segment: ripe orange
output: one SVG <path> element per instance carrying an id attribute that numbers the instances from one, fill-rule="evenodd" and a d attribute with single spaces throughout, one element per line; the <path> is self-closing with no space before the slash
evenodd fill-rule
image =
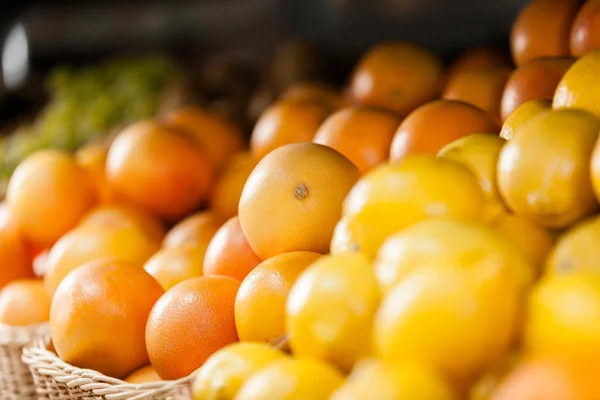
<path id="1" fill-rule="evenodd" d="M 505 120 L 500 132 L 500 137 L 506 140 L 511 140 L 521 127 L 532 118 L 542 112 L 550 110 L 553 102 L 546 100 L 530 100 L 517 107 Z"/>
<path id="2" fill-rule="evenodd" d="M 25 243 L 22 238 L 13 232 L 0 230 L 0 289 L 11 282 L 17 279 L 32 278 L 34 277 L 31 258 Z"/>
<path id="3" fill-rule="evenodd" d="M 108 146 L 103 143 L 91 143 L 79 149 L 75 154 L 75 160 L 80 167 L 87 171 L 95 187 L 98 202 L 102 204 L 110 203 L 116 200 L 116 196 L 107 181 L 106 176 L 106 162 L 108 151 Z"/>
<path id="4" fill-rule="evenodd" d="M 174 226 L 165 236 L 163 242 L 163 247 L 173 247 L 188 246 L 197 247 L 202 245 L 206 247 L 214 235 L 226 220 L 224 218 L 209 210 L 196 213 L 187 217 Z"/>
<path id="5" fill-rule="evenodd" d="M 163 291 L 159 284 L 138 265 L 122 261 L 100 261 L 87 264 L 70 273 L 57 290 L 52 300 L 50 312 L 50 331 L 54 347 L 61 359 L 80 368 L 89 368 L 116 378 L 123 378 L 149 362 L 144 339 L 145 325 L 154 303 L 159 299 Z"/>
<path id="6" fill-rule="evenodd" d="M 351 78 L 349 94 L 354 101 L 360 104 L 383 107 L 400 114 L 405 115 L 420 105 L 437 97 L 441 89 L 442 75 L 442 65 L 440 59 L 428 50 L 415 44 L 403 42 L 390 42 L 377 45 L 368 51 L 360 60 Z"/>
<path id="7" fill-rule="evenodd" d="M 15 326 L 26 326 L 32 324 L 47 322 L 49 318 L 50 303 L 50 299 L 47 295 L 42 281 L 38 279 L 24 279 L 14 281 L 5 286 L 0 292 L 0 323 Z"/>
<path id="8" fill-rule="evenodd" d="M 33 154 L 24 160 L 16 169 L 9 182 L 6 196 L 11 212 L 21 231 L 27 238 L 39 245 L 51 245 L 74 226 L 84 214 L 95 202 L 95 190 L 89 177 L 83 169 L 79 167 L 70 155 L 56 150 L 44 150 Z"/>
<path id="9" fill-rule="evenodd" d="M 112 188 L 130 202 L 157 215 L 168 219 L 175 220 L 191 212 L 207 198 L 212 179 L 212 170 L 202 150 L 193 144 L 193 141 L 178 133 L 172 129 L 153 121 L 141 121 L 129 126 L 119 133 L 110 148 L 107 160 L 107 178 Z"/>
<path id="10" fill-rule="evenodd" d="M 167 124 L 180 130 L 188 135 L 200 145 L 215 171 L 220 170 L 234 153 L 240 150 L 244 147 L 242 132 L 234 123 L 215 113 L 211 113 L 199 107 L 189 107 L 174 111 L 166 117 Z"/>
<path id="11" fill-rule="evenodd" d="M 261 262 L 248 243 L 241 228 L 238 216 L 232 218 L 221 227 L 215 234 L 211 240 L 206 251 L 204 258 L 203 272 L 205 276 L 214 275 L 223 275 L 231 277 L 241 281 Z"/>
<path id="12" fill-rule="evenodd" d="M 512 71 L 512 68 L 504 66 L 492 67 L 472 68 L 461 73 L 456 74 L 448 80 L 444 89 L 442 96 L 443 99 L 454 100 L 459 100 L 473 105 L 487 112 L 495 118 L 499 120 L 502 95 L 506 83 Z"/>
<path id="13" fill-rule="evenodd" d="M 2 201 L 0 204 L 0 232 L 5 233 L 9 233 L 13 234 L 20 235 L 19 227 L 6 201 Z"/>
<path id="14" fill-rule="evenodd" d="M 202 267 L 206 248 L 202 247 L 182 246 L 183 247 L 165 248 L 161 249 L 148 260 L 144 265 L 144 269 L 157 280 L 166 291 L 180 282 L 189 279 L 202 276 Z"/>
<path id="15" fill-rule="evenodd" d="M 338 91 L 326 85 L 317 83 L 304 83 L 300 82 L 293 85 L 286 89 L 280 97 L 281 100 L 290 101 L 313 102 L 320 103 L 331 110 L 336 110 L 345 107 L 347 103 Z"/>
<path id="16" fill-rule="evenodd" d="M 551 58 L 542 58 L 533 60 L 526 63 L 517 68 L 511 75 L 507 82 L 502 96 L 501 115 L 502 121 L 505 121 L 512 112 L 520 105 L 530 100 L 552 100 L 557 86 L 564 74 L 574 62 L 574 59 L 570 57 L 553 57 Z"/>
<path id="17" fill-rule="evenodd" d="M 423 153 L 428 154 L 437 154 L 444 146 L 457 139 L 475 133 L 488 133 L 495 134 L 499 131 L 499 127 L 492 116 L 477 107 L 460 101 L 450 100 L 439 100 L 425 104 L 407 116 L 400 125 L 395 135 L 391 146 L 390 155 L 390 161 L 398 161 L 411 154 Z"/>
<path id="18" fill-rule="evenodd" d="M 128 383 L 134 384 L 138 384 L 161 381 L 160 378 L 154 369 L 150 364 L 146 366 L 141 368 L 137 370 L 124 379 Z"/>
<path id="19" fill-rule="evenodd" d="M 209 201 L 210 209 L 226 218 L 234 217 L 238 212 L 238 205 L 245 182 L 256 165 L 255 161 L 249 152 L 243 151 L 232 156 L 219 175 L 213 188 Z"/>
<path id="20" fill-rule="evenodd" d="M 335 225 L 341 216 L 342 202 L 360 175 L 358 169 L 345 157 L 331 148 L 313 143 L 298 143 L 285 146 L 271 153 L 260 162 L 249 177 L 241 196 L 239 208 L 239 217 L 242 229 L 251 247 L 262 260 L 285 252 L 302 250 L 327 253 Z"/>
<path id="21" fill-rule="evenodd" d="M 235 300 L 235 323 L 240 340 L 247 341 L 273 342 L 285 335 L 285 306 L 289 291 L 301 272 L 322 256 L 314 252 L 297 251 L 282 254 L 268 259 L 259 264 L 242 282 Z"/>
<path id="22" fill-rule="evenodd" d="M 571 27 L 570 44 L 571 53 L 576 57 L 580 57 L 593 50 L 600 48 L 600 0 L 587 0 L 580 8 Z"/>
<path id="23" fill-rule="evenodd" d="M 221 348 L 238 340 L 234 318 L 234 301 L 240 282 L 232 278 L 220 276 L 194 278 L 180 283 L 169 290 L 157 301 L 149 316 L 146 331 L 146 344 L 151 362 L 161 379 L 177 379 L 189 375 L 201 366 L 209 356 Z"/>
<path id="24" fill-rule="evenodd" d="M 580 4 L 580 0 L 531 0 L 520 12 L 512 27 L 510 43 L 514 61 L 519 66 L 534 59 L 542 57 L 557 57 L 570 55 L 569 46 L 569 34 L 573 20 Z"/>
<path id="25" fill-rule="evenodd" d="M 553 108 L 557 109 L 568 108 L 572 108 L 585 110 L 595 115 L 600 119 L 600 103 L 598 100 L 600 97 L 600 48 L 588 53 L 574 63 L 568 71 L 564 75 L 557 87 L 553 100 Z"/>
<path id="26" fill-rule="evenodd" d="M 378 165 L 388 160 L 392 139 L 401 121 L 399 117 L 386 110 L 369 107 L 349 107 L 336 112 L 326 119 L 314 137 L 313 142 L 331 147 L 345 156 L 358 167 L 362 174 Z"/>
<path id="27" fill-rule="evenodd" d="M 511 67 L 511 62 L 507 54 L 494 48 L 488 47 L 474 47 L 461 54 L 450 66 L 446 74 L 446 82 L 452 79 L 455 75 L 461 74 L 469 70 L 483 68 L 506 67 Z"/>
<path id="28" fill-rule="evenodd" d="M 332 110 L 316 102 L 302 101 L 280 101 L 266 109 L 261 115 L 255 126 L 250 139 L 250 151 L 255 160 L 260 160 L 269 153 L 277 148 L 287 144 L 312 141 L 321 123 L 325 120 Z"/>

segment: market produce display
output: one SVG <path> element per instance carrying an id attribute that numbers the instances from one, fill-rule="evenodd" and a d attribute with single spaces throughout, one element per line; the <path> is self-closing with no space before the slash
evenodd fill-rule
<path id="1" fill-rule="evenodd" d="M 59 139 L 50 133 L 59 126 L 50 124 L 34 136 L 66 141 L 56 149 L 35 150 L 15 166 L 0 213 L 0 323 L 16 327 L 48 321 L 53 352 L 66 363 L 135 384 L 189 378 L 191 399 L 198 400 L 405 400 L 598 400 L 600 392 L 595 370 L 600 358 L 600 37 L 598 0 L 532 0 L 516 18 L 510 40 L 513 63 L 500 51 L 485 47 L 471 48 L 446 67 L 437 55 L 417 44 L 395 41 L 376 45 L 362 56 L 342 90 L 304 77 L 278 80 L 279 96 L 263 108 L 248 140 L 239 124 L 207 106 L 190 105 L 148 119 L 145 111 L 110 108 L 93 126 L 72 124 Z M 109 140 L 80 145 L 118 120 L 128 125 Z"/>

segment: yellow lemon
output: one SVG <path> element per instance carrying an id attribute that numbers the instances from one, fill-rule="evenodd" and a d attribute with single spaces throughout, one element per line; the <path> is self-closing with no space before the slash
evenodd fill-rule
<path id="1" fill-rule="evenodd" d="M 346 252 L 350 252 L 359 251 L 360 249 L 358 244 L 349 228 L 348 219 L 342 217 L 335 227 L 330 247 L 331 254 L 336 254 Z"/>
<path id="2" fill-rule="evenodd" d="M 564 75 L 557 87 L 553 100 L 553 108 L 557 109 L 566 108 L 572 108 L 586 110 L 600 118 L 600 49 L 590 52 L 575 62 Z"/>
<path id="3" fill-rule="evenodd" d="M 506 140 L 511 140 L 515 136 L 522 125 L 533 117 L 544 111 L 551 110 L 551 101 L 547 100 L 530 100 L 519 105 L 507 118 L 501 128 L 500 137 Z"/>
<path id="4" fill-rule="evenodd" d="M 562 274 L 580 271 L 593 272 L 600 274 L 600 268 L 597 263 L 600 258 L 600 217 L 593 217 L 577 225 L 561 236 L 555 246 L 547 260 L 546 272 L 550 274 Z"/>

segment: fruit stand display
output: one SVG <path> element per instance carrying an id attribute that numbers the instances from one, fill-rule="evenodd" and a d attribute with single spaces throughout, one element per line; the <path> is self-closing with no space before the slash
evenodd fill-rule
<path id="1" fill-rule="evenodd" d="M 234 84 L 221 63 L 194 77 L 198 81 L 210 76 L 194 98 L 181 95 L 191 78 L 166 60 L 137 64 L 130 76 L 124 67 L 52 75 L 55 97 L 28 132 L 9 138 L 3 160 L 8 180 L 5 200 L 0 207 L 0 397 L 26 399 L 362 400 L 600 400 L 595 368 L 600 360 L 600 276 L 597 269 L 600 238 L 600 0 L 531 0 L 516 17 L 510 34 L 510 54 L 485 44 L 464 51 L 450 63 L 423 45 L 401 40 L 378 43 L 359 57 L 347 79 L 334 79 L 312 45 L 297 41 L 277 53 L 263 74 L 246 75 Z M 177 82 L 180 97 L 171 102 L 159 102 L 170 82 Z M 223 101 L 215 92 L 238 93 Z M 100 89 L 110 75 L 110 94 Z"/>

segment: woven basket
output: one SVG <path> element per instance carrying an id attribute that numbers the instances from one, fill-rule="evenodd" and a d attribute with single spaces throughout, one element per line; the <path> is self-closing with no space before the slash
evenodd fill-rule
<path id="1" fill-rule="evenodd" d="M 92 399 L 101 400 L 191 400 L 192 376 L 175 381 L 163 381 L 136 385 L 127 383 L 121 380 L 108 377 L 96 371 L 76 368 L 64 362 L 53 352 L 49 350 L 50 339 L 49 335 L 44 335 L 23 348 L 22 358 L 33 376 L 37 393 L 37 399 L 68 400 Z"/>
<path id="2" fill-rule="evenodd" d="M 48 329 L 47 324 L 34 325 L 27 327 L 11 327 L 0 323 L 0 399 L 7 400 L 17 399 L 22 400 L 35 398 L 35 388 L 32 376 L 28 368 L 23 362 L 21 358 L 22 350 L 25 345 L 47 333 Z"/>

